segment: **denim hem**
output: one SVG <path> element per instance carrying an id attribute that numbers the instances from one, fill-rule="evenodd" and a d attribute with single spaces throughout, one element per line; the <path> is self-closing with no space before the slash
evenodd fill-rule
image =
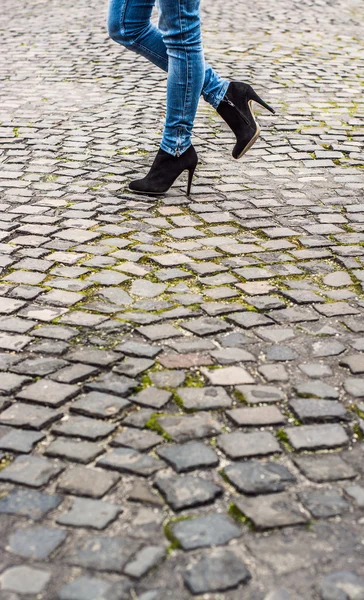
<path id="1" fill-rule="evenodd" d="M 187 146 L 179 145 L 174 147 L 173 149 L 165 145 L 164 142 L 161 142 L 160 147 L 162 150 L 173 156 L 177 156 L 177 152 L 181 155 L 192 145 L 190 141 Z"/>
<path id="2" fill-rule="evenodd" d="M 224 81 L 222 86 L 218 94 L 211 96 L 210 95 L 204 96 L 204 99 L 215 109 L 217 109 L 221 101 L 224 97 L 226 93 L 230 83 L 229 81 Z"/>

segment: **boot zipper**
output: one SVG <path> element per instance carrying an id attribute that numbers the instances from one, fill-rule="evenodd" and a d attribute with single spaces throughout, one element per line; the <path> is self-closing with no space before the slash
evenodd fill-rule
<path id="1" fill-rule="evenodd" d="M 238 113 L 249 127 L 250 125 L 250 123 L 248 119 L 236 105 L 226 97 L 224 99 L 225 103 L 226 102 L 231 106 L 235 108 Z"/>

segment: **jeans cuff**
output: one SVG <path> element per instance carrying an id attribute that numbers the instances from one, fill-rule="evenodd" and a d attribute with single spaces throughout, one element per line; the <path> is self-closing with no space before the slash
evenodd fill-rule
<path id="1" fill-rule="evenodd" d="M 172 148 L 170 147 L 165 145 L 163 141 L 162 141 L 160 145 L 160 148 L 164 151 L 173 156 L 181 155 L 191 146 L 191 142 L 188 143 L 184 145 L 184 144 L 177 146 L 179 147 L 175 146 Z"/>
<path id="2" fill-rule="evenodd" d="M 215 109 L 217 109 L 221 101 L 224 97 L 226 93 L 229 86 L 230 81 L 224 81 L 222 86 L 220 90 L 217 94 L 205 96 L 204 99 Z"/>

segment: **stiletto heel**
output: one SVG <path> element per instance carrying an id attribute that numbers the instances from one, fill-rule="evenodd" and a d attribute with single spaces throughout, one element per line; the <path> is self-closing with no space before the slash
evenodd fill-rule
<path id="1" fill-rule="evenodd" d="M 259 97 L 257 93 L 249 85 L 250 89 L 247 94 L 249 96 L 249 101 L 253 101 L 252 100 L 256 102 L 273 114 L 275 114 L 275 110 Z"/>
<path id="2" fill-rule="evenodd" d="M 242 82 L 231 82 L 224 97 L 217 108 L 217 111 L 222 117 L 232 130 L 236 137 L 236 143 L 232 153 L 233 157 L 237 159 L 241 158 L 250 148 L 258 138 L 260 133 L 260 127 L 255 117 L 253 109 L 253 100 L 273 114 L 275 114 L 274 109 L 262 100 L 251 86 Z"/>
<path id="3" fill-rule="evenodd" d="M 150 195 L 158 195 L 167 192 L 172 185 L 185 169 L 189 171 L 187 190 L 187 196 L 189 196 L 194 172 L 198 162 L 197 154 L 192 144 L 183 154 L 174 156 L 160 149 L 155 158 L 149 173 L 143 179 L 131 181 L 128 188 L 133 191 Z"/>
<path id="4" fill-rule="evenodd" d="M 188 198 L 190 195 L 192 182 L 196 166 L 196 165 L 189 169 L 188 180 L 187 186 L 187 190 L 186 194 Z"/>

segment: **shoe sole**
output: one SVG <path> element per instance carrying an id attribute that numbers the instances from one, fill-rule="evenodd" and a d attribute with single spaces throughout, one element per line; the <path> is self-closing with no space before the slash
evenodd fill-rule
<path id="1" fill-rule="evenodd" d="M 260 134 L 261 130 L 261 129 L 255 117 L 254 111 L 252 106 L 253 100 L 249 100 L 248 103 L 250 111 L 256 125 L 257 129 L 255 134 L 254 135 L 242 151 L 237 157 L 237 160 L 241 158 L 252 146 L 258 138 Z"/>

